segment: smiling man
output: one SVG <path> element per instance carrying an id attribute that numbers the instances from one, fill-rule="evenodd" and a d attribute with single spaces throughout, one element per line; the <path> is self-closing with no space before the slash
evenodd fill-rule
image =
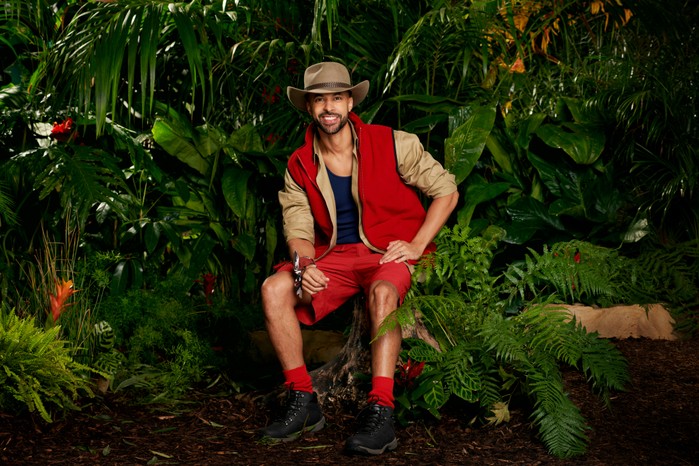
<path id="1" fill-rule="evenodd" d="M 352 110 L 364 100 L 369 88 L 368 80 L 352 86 L 348 69 L 340 63 L 324 62 L 310 66 L 304 73 L 304 89 L 288 87 L 287 94 L 294 107 L 310 114 L 314 122 L 307 130 L 304 144 L 291 155 L 286 170 L 284 188 L 279 194 L 283 217 L 284 233 L 292 260 L 279 265 L 262 286 L 262 300 L 267 330 L 283 370 L 288 397 L 284 415 L 262 430 L 263 437 L 273 441 L 290 441 L 305 433 L 319 430 L 326 424 L 303 358 L 301 324 L 312 325 L 335 310 L 357 293 L 365 293 L 371 329 L 372 386 L 358 432 L 346 441 L 346 452 L 377 455 L 398 447 L 393 422 L 393 381 L 401 344 L 400 328 L 374 339 L 384 318 L 400 305 L 411 284 L 412 265 L 435 247 L 432 241 L 456 206 L 458 196 L 454 178 L 424 149 L 417 136 L 383 126 L 363 123 Z M 418 191 L 431 199 L 428 209 L 424 209 Z"/>

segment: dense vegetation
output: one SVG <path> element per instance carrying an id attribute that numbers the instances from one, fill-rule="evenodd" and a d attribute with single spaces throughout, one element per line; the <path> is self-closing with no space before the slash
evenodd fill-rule
<path id="1" fill-rule="evenodd" d="M 48 421 L 51 410 L 73 407 L 64 393 L 89 395 L 85 375 L 105 377 L 114 391 L 127 391 L 143 401 L 177 400 L 193 385 L 224 379 L 236 391 L 247 368 L 242 352 L 248 332 L 261 326 L 258 285 L 285 253 L 276 198 L 287 156 L 299 144 L 306 118 L 285 101 L 286 85 L 301 86 L 304 67 L 320 60 L 338 60 L 350 67 L 355 81 L 370 79 L 370 96 L 357 110 L 363 119 L 418 133 L 425 147 L 456 175 L 462 199 L 458 211 L 439 239 L 445 252 L 423 267 L 430 280 L 419 285 L 394 322 L 406 323 L 417 308 L 445 351 L 439 355 L 415 342 L 406 342 L 406 356 L 427 363 L 416 385 L 401 400 L 435 414 L 451 394 L 482 407 L 484 417 L 504 415 L 507 398 L 518 390 L 532 398 L 534 420 L 551 452 L 564 457 L 584 451 L 584 423 L 561 390 L 557 366 L 568 363 L 585 372 L 601 395 L 624 386 L 624 368 L 618 353 L 547 311 L 545 304 L 568 302 L 599 304 L 666 302 L 686 331 L 692 331 L 699 297 L 698 102 L 699 57 L 695 49 L 699 8 L 690 1 L 536 0 L 313 1 L 279 2 L 273 0 L 166 2 L 139 0 L 7 0 L 0 16 L 0 55 L 4 72 L 0 78 L 0 255 L 1 345 L 11 347 L 21 331 L 31 343 L 26 351 L 4 354 L 0 408 L 37 410 Z M 60 379 L 44 379 L 47 362 L 62 367 Z M 55 352 L 28 366 L 20 358 Z M 38 373 L 20 376 L 17 367 Z"/>

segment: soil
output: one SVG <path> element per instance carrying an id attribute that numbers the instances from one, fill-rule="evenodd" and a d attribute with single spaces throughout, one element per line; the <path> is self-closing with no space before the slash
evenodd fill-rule
<path id="1" fill-rule="evenodd" d="M 170 410 L 163 408 L 130 405 L 108 396 L 48 425 L 35 418 L 0 415 L 0 464 L 15 465 L 87 465 L 185 464 L 190 465 L 253 465 L 320 464 L 458 465 L 470 464 L 485 465 L 699 465 L 699 339 L 668 341 L 637 339 L 614 342 L 629 361 L 631 383 L 626 391 L 614 394 L 610 411 L 592 393 L 579 372 L 565 372 L 565 380 L 571 398 L 580 408 L 590 427 L 588 453 L 583 456 L 565 460 L 552 457 L 538 439 L 525 408 L 513 409 L 510 422 L 496 427 L 473 426 L 457 404 L 447 405 L 440 420 L 423 420 L 398 428 L 399 448 L 378 458 L 347 457 L 342 451 L 346 437 L 353 433 L 355 412 L 338 401 L 325 403 L 324 410 L 329 423 L 322 431 L 304 437 L 296 442 L 267 446 L 256 441 L 256 430 L 267 423 L 274 411 L 269 393 L 253 392 L 228 396 L 197 395 L 186 409 Z"/>

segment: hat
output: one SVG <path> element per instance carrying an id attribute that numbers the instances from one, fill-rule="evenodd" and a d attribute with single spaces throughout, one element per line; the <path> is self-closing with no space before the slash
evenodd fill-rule
<path id="1" fill-rule="evenodd" d="M 289 86 L 287 88 L 287 95 L 292 104 L 297 108 L 303 111 L 307 111 L 305 96 L 309 93 L 317 93 L 322 94 L 342 92 L 348 91 L 352 94 L 354 105 L 358 105 L 367 96 L 370 81 L 366 80 L 352 86 L 348 69 L 343 64 L 332 62 L 322 62 L 308 67 L 304 74 L 304 89 L 300 89 Z"/>

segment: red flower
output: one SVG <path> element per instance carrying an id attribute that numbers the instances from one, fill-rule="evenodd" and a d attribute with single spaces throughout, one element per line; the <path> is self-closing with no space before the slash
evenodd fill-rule
<path id="1" fill-rule="evenodd" d="M 275 144 L 276 142 L 280 140 L 281 136 L 274 133 L 270 133 L 265 137 L 265 141 L 271 144 Z"/>
<path id="2" fill-rule="evenodd" d="M 196 283 L 202 284 L 207 305 L 212 305 L 213 303 L 211 299 L 215 290 L 216 283 L 217 277 L 211 273 L 203 274 L 201 279 L 195 280 Z"/>
<path id="3" fill-rule="evenodd" d="M 395 380 L 397 385 L 411 389 L 415 382 L 415 380 L 422 372 L 425 365 L 424 361 L 417 363 L 409 358 L 406 363 L 398 366 L 397 372 Z"/>
<path id="4" fill-rule="evenodd" d="M 287 71 L 291 74 L 298 74 L 298 67 L 299 63 L 298 60 L 292 58 L 289 62 L 287 67 Z"/>
<path id="5" fill-rule="evenodd" d="M 574 261 L 579 264 L 581 261 L 581 256 L 580 252 L 576 250 L 575 254 L 574 255 Z"/>
<path id="6" fill-rule="evenodd" d="M 69 117 L 61 123 L 54 122 L 53 127 L 50 134 L 51 137 L 59 141 L 64 142 L 71 140 L 75 140 L 79 135 L 78 131 L 74 129 L 74 122 L 72 118 Z"/>
<path id="7" fill-rule="evenodd" d="M 281 88 L 278 84 L 271 92 L 268 92 L 267 88 L 263 88 L 262 94 L 264 102 L 268 104 L 272 104 L 276 103 L 280 100 Z"/>
<path id="8" fill-rule="evenodd" d="M 56 295 L 50 294 L 50 304 L 53 320 L 55 323 L 65 309 L 65 308 L 71 304 L 65 304 L 68 298 L 78 290 L 73 290 L 73 281 L 71 280 L 66 281 L 62 279 L 62 283 L 56 282 Z"/>

